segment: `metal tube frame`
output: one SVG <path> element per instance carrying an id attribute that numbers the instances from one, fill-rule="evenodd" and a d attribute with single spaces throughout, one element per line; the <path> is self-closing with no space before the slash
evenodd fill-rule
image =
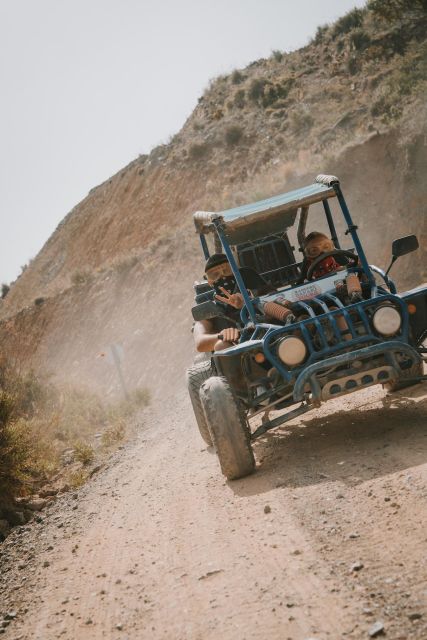
<path id="1" fill-rule="evenodd" d="M 225 236 L 221 220 L 217 219 L 213 221 L 213 222 L 225 253 L 234 275 L 239 289 L 243 297 L 245 305 L 247 309 L 252 322 L 256 323 L 256 317 L 254 307 L 251 298 L 243 280 L 229 244 Z"/>

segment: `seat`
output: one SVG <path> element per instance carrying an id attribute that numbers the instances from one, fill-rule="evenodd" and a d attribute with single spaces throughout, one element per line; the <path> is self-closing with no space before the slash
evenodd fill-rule
<path id="1" fill-rule="evenodd" d="M 237 246 L 237 253 L 240 266 L 249 267 L 253 269 L 265 279 L 270 284 L 274 287 L 284 286 L 296 282 L 300 276 L 299 264 L 295 262 L 295 258 L 292 247 L 286 234 L 278 236 L 276 235 L 266 237 L 257 242 L 245 243 Z"/>

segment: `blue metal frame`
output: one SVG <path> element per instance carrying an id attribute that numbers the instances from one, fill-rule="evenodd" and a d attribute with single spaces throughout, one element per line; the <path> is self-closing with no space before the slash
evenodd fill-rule
<path id="1" fill-rule="evenodd" d="M 350 213 L 340 187 L 339 183 L 334 183 L 333 187 L 335 191 L 345 219 L 347 224 L 347 233 L 350 233 L 352 238 L 363 269 L 372 287 L 375 289 L 375 281 L 369 268 L 369 265 L 357 233 L 357 228 L 353 223 Z"/>
<path id="2" fill-rule="evenodd" d="M 256 323 L 255 311 L 250 297 L 241 275 L 230 246 L 224 234 L 222 222 L 219 219 L 214 221 L 215 228 L 220 239 L 226 256 L 231 267 L 240 291 L 243 297 L 245 305 L 247 309 L 252 322 Z"/>
<path id="3" fill-rule="evenodd" d="M 321 391 L 320 386 L 316 378 L 316 373 L 329 366 L 338 366 L 341 364 L 350 364 L 356 360 L 372 357 L 379 355 L 383 355 L 390 366 L 399 374 L 399 366 L 396 359 L 395 353 L 400 352 L 415 360 L 419 359 L 417 352 L 410 346 L 398 340 L 392 340 L 386 343 L 382 342 L 362 348 L 350 353 L 344 353 L 322 361 L 314 363 L 308 366 L 301 372 L 296 381 L 294 387 L 293 396 L 295 402 L 302 401 L 304 397 L 306 383 L 310 384 L 311 391 L 314 402 L 321 400 Z"/>
<path id="4" fill-rule="evenodd" d="M 336 231 L 333 219 L 332 214 L 328 200 L 323 200 L 323 206 L 331 235 L 331 238 L 334 244 L 334 246 L 340 249 L 340 245 L 338 237 Z"/>
<path id="5" fill-rule="evenodd" d="M 209 250 L 206 239 L 204 234 L 199 234 L 199 236 L 201 244 L 205 259 L 207 260 L 210 257 Z"/>
<path id="6" fill-rule="evenodd" d="M 391 342 L 400 344 L 402 349 L 408 346 L 409 330 L 409 317 L 406 305 L 400 298 L 391 294 L 384 294 L 374 300 L 365 300 L 346 307 L 341 302 L 336 296 L 327 293 L 305 302 L 294 303 L 307 313 L 310 317 L 302 321 L 295 322 L 288 326 L 281 326 L 264 323 L 257 323 L 249 339 L 252 343 L 242 342 L 237 346 L 224 350 L 220 352 L 221 357 L 233 356 L 252 350 L 254 346 L 253 341 L 259 341 L 259 345 L 270 364 L 276 368 L 286 382 L 290 383 L 296 380 L 302 371 L 314 363 L 323 363 L 327 360 L 331 366 L 334 355 L 344 348 L 354 347 L 359 354 L 361 348 L 368 349 L 377 345 L 386 345 Z M 379 302 L 390 302 L 399 308 L 402 318 L 401 329 L 392 341 L 376 334 L 371 327 L 367 313 L 368 307 L 377 307 Z M 288 370 L 274 352 L 273 342 L 279 337 L 284 337 L 288 334 L 294 334 L 299 330 L 302 334 L 309 354 L 303 365 Z M 337 317 L 343 317 L 351 334 L 351 340 L 342 340 L 342 333 L 337 324 Z M 334 346 L 329 345 L 322 324 L 326 322 L 330 325 L 338 342 Z M 321 349 L 315 349 L 309 328 L 314 325 L 324 345 Z M 363 323 L 366 333 L 360 336 L 356 334 L 351 314 L 356 314 L 358 318 Z M 311 306 L 313 304 L 320 306 L 326 312 L 317 316 Z M 331 310 L 326 303 L 332 304 L 337 309 Z M 261 338 L 257 337 L 261 332 L 265 332 Z M 368 343 L 372 346 L 364 347 Z"/>

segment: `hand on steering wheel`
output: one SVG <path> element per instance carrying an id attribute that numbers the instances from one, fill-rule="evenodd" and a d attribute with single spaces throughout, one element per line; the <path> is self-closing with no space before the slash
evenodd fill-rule
<path id="1" fill-rule="evenodd" d="M 358 262 L 358 256 L 352 252 L 347 250 L 335 249 L 335 250 L 323 253 L 316 258 L 310 265 L 307 270 L 307 274 L 306 276 L 307 280 L 312 280 L 314 271 L 319 264 L 321 262 L 327 258 L 337 256 L 342 256 L 347 258 L 354 263 L 352 266 L 356 266 Z"/>

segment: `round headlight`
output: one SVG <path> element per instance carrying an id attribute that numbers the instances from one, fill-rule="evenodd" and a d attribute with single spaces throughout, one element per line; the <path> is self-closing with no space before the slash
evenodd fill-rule
<path id="1" fill-rule="evenodd" d="M 278 355 L 281 361 L 288 366 L 295 366 L 302 363 L 306 357 L 307 351 L 305 344 L 300 338 L 293 336 L 285 336 L 280 342 L 278 348 Z"/>
<path id="2" fill-rule="evenodd" d="M 400 329 L 402 320 L 399 312 L 392 306 L 384 306 L 376 310 L 373 316 L 372 320 L 374 327 L 379 334 L 386 336 L 391 336 L 397 333 Z"/>

